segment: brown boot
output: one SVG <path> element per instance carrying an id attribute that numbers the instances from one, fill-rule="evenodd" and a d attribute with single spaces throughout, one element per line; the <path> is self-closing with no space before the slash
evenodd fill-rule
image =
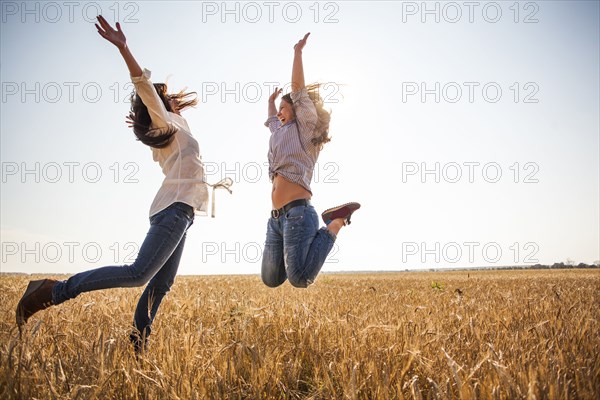
<path id="1" fill-rule="evenodd" d="M 45 280 L 30 281 L 28 286 L 23 296 L 17 305 L 16 314 L 16 322 L 20 330 L 30 317 L 37 312 L 49 307 L 54 304 L 52 298 L 52 290 L 57 282 L 56 280 L 44 279 Z"/>

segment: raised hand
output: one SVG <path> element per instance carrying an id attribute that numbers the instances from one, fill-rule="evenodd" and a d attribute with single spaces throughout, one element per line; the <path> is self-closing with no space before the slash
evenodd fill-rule
<path id="1" fill-rule="evenodd" d="M 95 24 L 99 34 L 105 39 L 113 44 L 122 51 L 126 46 L 126 38 L 118 21 L 116 25 L 117 30 L 113 29 L 107 21 L 100 15 L 96 17 L 100 25 Z"/>
<path id="2" fill-rule="evenodd" d="M 276 87 L 274 92 L 270 95 L 269 99 L 269 103 L 274 103 L 278 97 L 282 92 L 282 89 Z"/>
<path id="3" fill-rule="evenodd" d="M 97 18 L 99 25 L 95 24 L 98 32 L 103 38 L 115 45 L 118 49 L 127 65 L 131 77 L 137 77 L 141 76 L 143 71 L 135 59 L 126 43 L 126 38 L 118 22 L 116 24 L 117 30 L 113 29 L 107 21 L 100 15 Z"/>
<path id="4" fill-rule="evenodd" d="M 291 79 L 292 87 L 292 91 L 297 91 L 305 87 L 304 73 L 303 69 L 302 58 L 302 51 L 307 42 L 310 33 L 309 31 L 294 47 L 294 57 L 292 71 L 292 81 Z"/>
<path id="5" fill-rule="evenodd" d="M 294 46 L 294 50 L 297 52 L 301 52 L 302 50 L 305 46 L 307 42 L 307 40 L 310 34 L 310 32 L 309 32 L 296 44 Z"/>
<path id="6" fill-rule="evenodd" d="M 275 102 L 278 97 L 282 92 L 282 89 L 276 87 L 273 93 L 270 95 L 268 105 L 268 117 L 275 116 L 277 113 L 277 107 L 275 106 Z"/>

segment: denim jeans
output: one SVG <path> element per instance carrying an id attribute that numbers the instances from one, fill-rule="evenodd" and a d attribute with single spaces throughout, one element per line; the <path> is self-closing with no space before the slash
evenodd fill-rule
<path id="1" fill-rule="evenodd" d="M 261 276 L 264 283 L 270 287 L 277 287 L 288 279 L 293 286 L 305 288 L 315 280 L 335 242 L 336 237 L 324 227 L 319 229 L 318 215 L 312 205 L 293 207 L 278 218 L 271 217 L 268 222 L 266 240 L 262 261 Z"/>
<path id="2" fill-rule="evenodd" d="M 150 217 L 150 228 L 135 260 L 131 265 L 103 267 L 79 273 L 64 281 L 58 282 L 53 289 L 52 295 L 54 304 L 59 304 L 75 297 L 82 293 L 97 290 L 122 287 L 139 287 L 150 281 L 140 298 L 134 316 L 134 325 L 138 332 L 139 337 L 147 337 L 151 331 L 150 327 L 162 300 L 173 284 L 178 268 L 182 254 L 187 230 L 193 224 L 194 212 L 191 206 L 178 202 Z"/>

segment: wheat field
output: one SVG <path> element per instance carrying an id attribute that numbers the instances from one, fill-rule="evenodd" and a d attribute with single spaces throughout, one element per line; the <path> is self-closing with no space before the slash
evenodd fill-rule
<path id="1" fill-rule="evenodd" d="M 31 276 L 0 275 L 0 399 L 349 399 L 600 399 L 600 270 L 497 271 L 382 273 L 378 274 L 322 274 L 309 289 L 295 289 L 287 283 L 276 289 L 266 288 L 257 276 L 180 276 L 164 301 L 154 325 L 149 347 L 144 356 L 136 359 L 128 339 L 134 306 L 143 288 L 119 289 L 86 293 L 71 301 L 33 315 L 20 338 L 14 322 L 14 309 Z"/>

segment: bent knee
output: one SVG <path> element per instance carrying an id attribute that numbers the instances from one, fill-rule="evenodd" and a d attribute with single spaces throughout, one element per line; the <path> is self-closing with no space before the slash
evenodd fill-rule
<path id="1" fill-rule="evenodd" d="M 131 287 L 141 287 L 145 285 L 149 280 L 150 279 L 143 276 L 135 276 L 127 283 L 130 283 L 126 286 Z"/>
<path id="2" fill-rule="evenodd" d="M 152 276 L 146 273 L 142 273 L 131 267 L 128 268 L 131 268 L 131 274 L 125 286 L 132 287 L 140 287 L 145 285 L 149 282 L 152 277 Z"/>
<path id="3" fill-rule="evenodd" d="M 312 281 L 304 277 L 300 276 L 298 276 L 292 277 L 291 275 L 288 279 L 291 285 L 297 288 L 307 288 L 310 284 L 314 283 Z"/>
<path id="4" fill-rule="evenodd" d="M 273 288 L 277 287 L 281 285 L 285 282 L 285 278 L 283 279 L 279 279 L 276 277 L 261 275 L 262 281 L 265 285 L 271 288 Z"/>

